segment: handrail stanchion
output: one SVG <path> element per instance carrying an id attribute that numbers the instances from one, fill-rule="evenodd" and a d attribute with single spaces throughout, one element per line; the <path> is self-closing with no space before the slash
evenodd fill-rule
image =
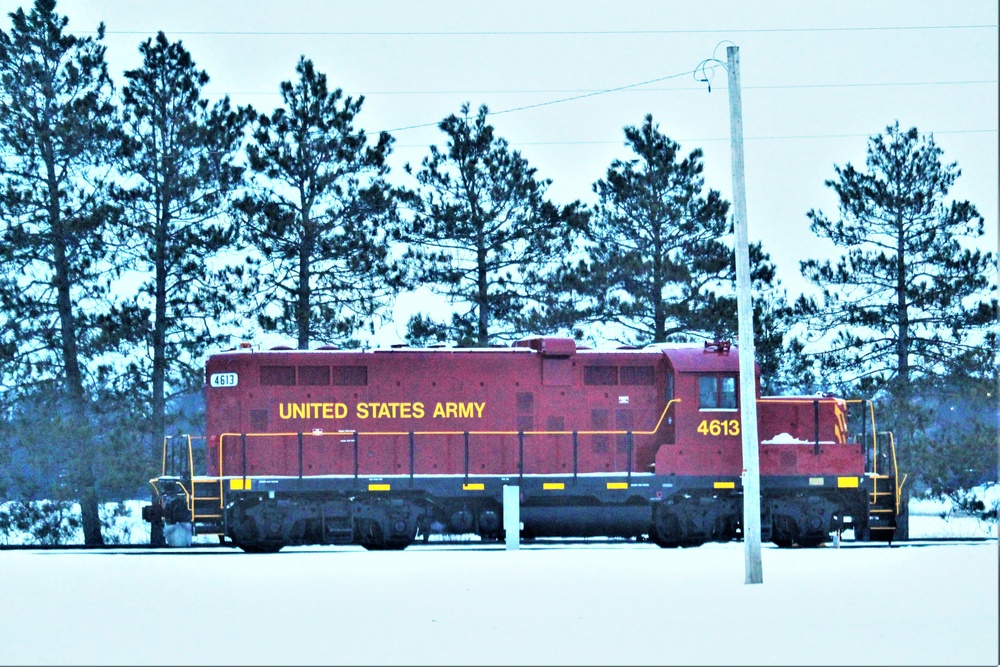
<path id="1" fill-rule="evenodd" d="M 518 465 L 519 477 L 519 487 L 523 479 L 524 469 L 524 434 L 523 430 L 518 431 L 519 453 L 519 461 Z"/>
<path id="2" fill-rule="evenodd" d="M 354 469 L 354 478 L 355 488 L 357 488 L 359 473 L 359 436 L 356 429 L 353 433 L 353 447 Z"/>
<path id="3" fill-rule="evenodd" d="M 408 435 L 409 437 L 409 466 L 410 486 L 412 489 L 414 485 L 415 463 L 415 445 L 414 432 L 410 431 Z"/>
<path id="4" fill-rule="evenodd" d="M 573 481 L 575 486 L 577 481 L 578 469 L 578 433 L 575 429 L 572 434 L 573 442 Z"/>
<path id="5" fill-rule="evenodd" d="M 820 452 L 820 433 L 819 416 L 820 412 L 819 405 L 819 399 L 813 400 L 814 416 L 814 455 L 818 456 Z"/>
<path id="6" fill-rule="evenodd" d="M 303 477 L 303 444 L 304 436 L 302 432 L 297 433 L 298 441 L 298 473 L 299 483 L 300 487 Z"/>
<path id="7" fill-rule="evenodd" d="M 246 445 L 247 433 L 241 433 L 242 464 L 243 489 L 246 489 L 247 466 L 246 455 Z"/>
<path id="8" fill-rule="evenodd" d="M 627 454 L 626 452 L 627 460 L 626 464 L 627 468 L 627 482 L 630 488 L 631 479 L 633 451 L 633 436 L 632 431 L 628 431 L 626 435 Z"/>
<path id="9" fill-rule="evenodd" d="M 867 416 L 865 413 L 866 401 L 862 401 L 861 406 L 861 415 L 860 415 L 862 426 L 862 443 L 865 459 L 865 465 L 864 469 L 866 473 L 869 471 L 871 460 L 870 450 L 867 444 Z"/>
<path id="10" fill-rule="evenodd" d="M 469 438 L 469 431 L 464 431 L 464 479 L 465 483 L 468 483 L 469 473 L 469 457 L 470 453 Z"/>

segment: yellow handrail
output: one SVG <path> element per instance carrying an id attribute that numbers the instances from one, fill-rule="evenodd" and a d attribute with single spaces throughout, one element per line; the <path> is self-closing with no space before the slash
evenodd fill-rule
<path id="1" fill-rule="evenodd" d="M 877 432 L 874 411 L 874 405 L 872 401 L 865 399 L 848 399 L 844 402 L 851 403 L 867 403 L 869 408 L 873 443 L 873 474 L 878 474 L 878 455 Z"/>
<path id="2" fill-rule="evenodd" d="M 206 436 L 199 436 L 185 435 L 189 465 L 189 473 L 190 493 L 185 486 L 183 481 L 177 482 L 185 495 L 185 503 L 186 507 L 191 514 L 193 522 L 195 515 L 195 492 L 194 487 L 195 483 L 194 478 L 193 449 L 192 440 L 199 439 L 204 440 Z M 176 436 L 166 435 L 163 440 L 163 444 L 161 470 L 161 476 L 165 476 L 168 442 Z M 223 486 L 221 479 L 219 479 L 219 486 L 220 508 L 222 505 L 221 501 Z M 158 495 L 160 492 L 153 479 L 149 481 Z"/>
<path id="3" fill-rule="evenodd" d="M 355 434 L 359 436 L 402 436 L 411 434 L 416 435 L 463 435 L 467 433 L 471 435 L 517 435 L 521 433 L 528 435 L 572 435 L 574 431 L 398 431 L 360 431 L 348 430 L 326 431 L 315 430 L 311 432 L 302 432 L 302 436 L 322 436 L 340 434 Z M 624 435 L 630 432 L 635 435 L 655 435 L 672 404 L 682 402 L 676 398 L 668 401 L 653 429 L 649 431 L 608 430 L 575 431 L 579 435 Z M 223 445 L 225 437 L 270 437 L 297 436 L 300 432 L 254 433 L 230 433 L 219 434 L 219 460 L 220 498 L 222 494 L 223 460 Z"/>
<path id="4" fill-rule="evenodd" d="M 905 473 L 902 481 L 899 481 L 899 473 L 894 442 L 894 437 L 892 432 L 888 432 L 892 456 L 892 461 L 895 484 L 895 504 L 897 516 L 899 512 L 902 487 L 906 479 Z"/>

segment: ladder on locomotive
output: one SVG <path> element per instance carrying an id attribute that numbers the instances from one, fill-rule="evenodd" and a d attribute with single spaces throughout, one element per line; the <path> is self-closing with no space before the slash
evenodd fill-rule
<path id="1" fill-rule="evenodd" d="M 883 432 L 878 434 L 888 439 L 888 447 L 879 450 L 877 438 L 873 438 L 873 446 L 870 451 L 871 471 L 865 474 L 871 479 L 871 489 L 868 500 L 868 540 L 889 542 L 908 539 L 908 513 L 906 507 L 902 507 L 902 489 L 906 479 L 906 474 L 900 479 L 897 465 L 893 432 Z"/>
<path id="2" fill-rule="evenodd" d="M 866 521 L 857 526 L 855 539 L 862 541 L 880 541 L 889 542 L 908 539 L 908 513 L 906 505 L 902 498 L 902 489 L 906 479 L 905 473 L 900 480 L 896 457 L 896 453 L 893 433 L 888 431 L 878 432 L 875 423 L 874 405 L 870 400 L 850 399 L 846 403 L 860 403 L 862 407 L 860 418 L 860 438 L 865 454 L 864 475 L 869 481 L 869 491 L 866 498 L 867 512 Z"/>
<path id="3" fill-rule="evenodd" d="M 186 496 L 187 506 L 196 535 L 223 535 L 223 499 L 221 478 L 195 474 L 197 459 L 203 469 L 207 469 L 205 462 L 205 436 L 200 436 L 183 435 L 164 437 L 162 472 L 164 476 L 173 476 L 178 478 Z"/>

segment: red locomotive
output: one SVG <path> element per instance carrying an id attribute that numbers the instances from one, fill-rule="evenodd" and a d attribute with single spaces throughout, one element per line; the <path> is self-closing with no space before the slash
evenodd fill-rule
<path id="1" fill-rule="evenodd" d="M 156 495 L 144 518 L 166 524 L 169 535 L 213 532 L 247 551 L 275 551 L 289 544 L 359 544 L 370 549 L 400 549 L 432 534 L 479 534 L 483 540 L 503 539 L 503 486 L 519 486 L 522 538 L 609 536 L 648 539 L 665 548 L 739 539 L 742 520 L 742 460 L 738 354 L 728 343 L 655 345 L 637 349 L 591 350 L 564 338 L 530 338 L 505 348 L 254 350 L 247 346 L 210 356 L 206 369 L 206 434 L 199 448 L 196 437 L 165 443 L 163 474 L 152 481 Z M 900 493 L 890 436 L 875 433 L 872 404 L 825 396 L 760 398 L 757 386 L 762 538 L 783 546 L 821 544 L 837 531 L 852 527 L 858 540 L 903 539 L 905 526 L 896 527 Z"/>

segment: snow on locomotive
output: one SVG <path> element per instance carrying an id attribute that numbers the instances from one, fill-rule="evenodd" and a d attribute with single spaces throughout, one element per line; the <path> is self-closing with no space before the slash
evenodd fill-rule
<path id="1" fill-rule="evenodd" d="M 153 504 L 144 510 L 145 519 L 164 526 L 170 544 L 189 544 L 191 534 L 213 533 L 247 551 L 274 551 L 291 544 L 358 544 L 370 549 L 399 549 L 433 534 L 477 534 L 484 540 L 503 540 L 503 487 L 516 485 L 520 492 L 521 538 L 609 536 L 647 539 L 665 548 L 739 539 L 742 520 L 742 459 L 738 353 L 729 343 L 653 345 L 639 349 L 594 350 L 576 346 L 571 338 L 525 338 L 508 348 L 275 349 L 261 352 L 245 346 L 210 356 L 206 364 L 206 436 L 168 439 Z M 871 403 L 822 396 L 760 398 L 757 388 L 762 539 L 781 545 L 819 545 L 839 531 L 852 527 L 858 540 L 904 539 L 905 524 L 897 528 L 900 490 L 890 435 L 876 433 Z"/>

